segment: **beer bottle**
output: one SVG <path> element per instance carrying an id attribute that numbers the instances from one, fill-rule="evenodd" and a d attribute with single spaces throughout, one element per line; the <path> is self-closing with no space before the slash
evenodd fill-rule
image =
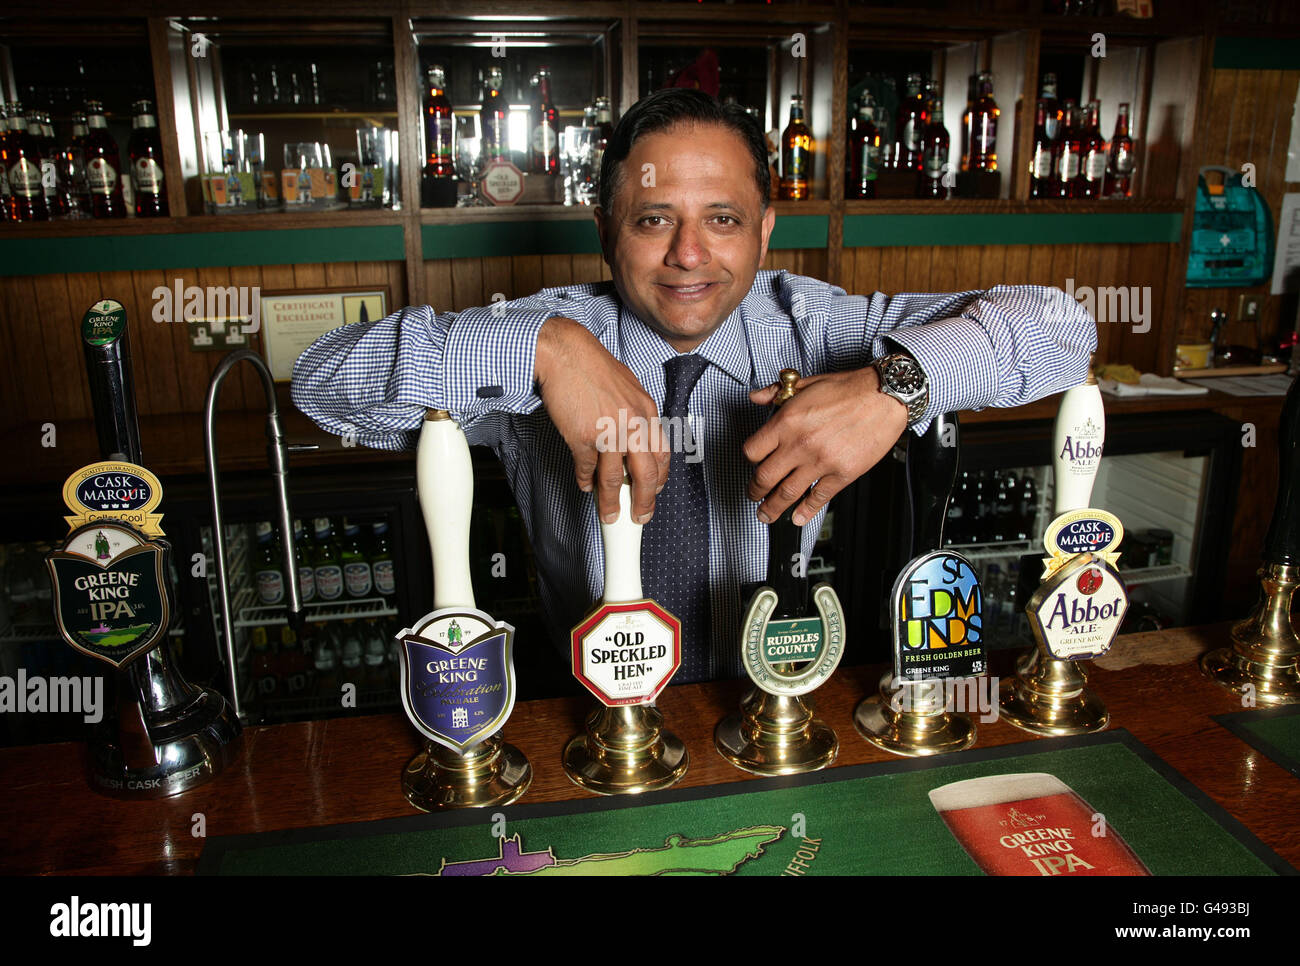
<path id="1" fill-rule="evenodd" d="M 1053 160 L 1053 180 L 1051 188 L 1051 196 L 1059 198 L 1075 198 L 1080 167 L 1081 140 L 1076 125 L 1076 106 L 1074 100 L 1066 100 L 1063 107 L 1061 124 L 1058 137 L 1054 143 Z"/>
<path id="2" fill-rule="evenodd" d="M 280 562 L 282 558 L 271 522 L 263 521 L 256 524 L 256 544 L 253 556 L 254 562 L 254 573 L 259 603 L 263 606 L 273 606 L 281 604 L 285 598 L 284 576 Z"/>
<path id="3" fill-rule="evenodd" d="M 425 121 L 426 162 L 425 175 L 431 178 L 448 179 L 454 175 L 454 151 L 453 146 L 454 116 L 450 101 L 446 94 L 445 70 L 441 65 L 431 65 L 427 73 L 427 88 L 424 107 Z"/>
<path id="4" fill-rule="evenodd" d="M 151 101 L 142 99 L 133 104 L 132 132 L 128 144 L 128 150 L 132 165 L 131 173 L 134 196 L 135 213 L 139 217 L 153 217 L 166 216 L 168 212 L 167 194 L 162 164 L 162 148 L 156 119 Z"/>
<path id="5" fill-rule="evenodd" d="M 1121 103 L 1118 108 L 1115 130 L 1108 149 L 1106 196 L 1116 198 L 1131 198 L 1133 177 L 1136 161 L 1134 142 L 1129 134 L 1129 104 Z"/>
<path id="6" fill-rule="evenodd" d="M 595 124 L 599 131 L 598 141 L 606 141 L 612 136 L 614 128 L 611 103 L 609 98 L 605 96 L 598 96 L 595 100 Z"/>
<path id="7" fill-rule="evenodd" d="M 976 99 L 971 107 L 969 165 L 967 171 L 997 171 L 996 137 L 1000 111 L 993 96 L 993 74 L 983 70 L 977 76 Z"/>
<path id="8" fill-rule="evenodd" d="M 1047 108 L 1045 100 L 1039 99 L 1036 106 L 1035 124 L 1033 134 L 1033 148 L 1030 167 L 1030 198 L 1041 198 L 1049 196 L 1052 177 L 1052 167 L 1053 145 L 1046 128 Z"/>
<path id="9" fill-rule="evenodd" d="M 530 114 L 529 170 L 532 174 L 554 174 L 558 169 L 559 135 L 559 114 L 552 101 L 550 68 L 544 66 L 539 68 L 537 75 L 538 82 L 536 98 Z"/>
<path id="10" fill-rule="evenodd" d="M 252 631 L 252 676 L 257 705 L 264 712 L 268 701 L 276 697 L 279 683 L 275 673 L 274 657 L 266 627 L 257 625 Z"/>
<path id="11" fill-rule="evenodd" d="M 315 647 L 313 657 L 313 666 L 315 674 L 314 692 L 319 696 L 337 701 L 340 695 L 339 682 L 339 640 L 333 622 L 318 625 L 319 630 L 315 637 Z"/>
<path id="12" fill-rule="evenodd" d="M 8 115 L 8 131 L 3 143 L 3 165 L 9 190 L 8 199 L 9 219 L 15 221 L 45 221 L 50 218 L 42 180 L 42 157 L 37 139 L 30 133 L 20 104 L 16 101 L 9 104 Z"/>
<path id="13" fill-rule="evenodd" d="M 875 122 L 875 102 L 869 92 L 864 92 L 857 109 L 856 116 L 851 119 L 848 138 L 849 159 L 846 168 L 846 197 L 864 199 L 876 197 L 876 184 L 881 158 L 881 133 Z"/>
<path id="14" fill-rule="evenodd" d="M 387 661 L 388 646 L 385 640 L 378 620 L 372 619 L 366 621 L 363 660 L 363 689 L 369 691 L 385 691 L 390 689 L 391 685 L 388 674 Z"/>
<path id="15" fill-rule="evenodd" d="M 1096 100 L 1089 102 L 1086 110 L 1085 119 L 1080 135 L 1080 167 L 1076 197 L 1094 199 L 1102 197 L 1107 163 L 1106 146 L 1099 128 L 1100 103 Z"/>
<path id="16" fill-rule="evenodd" d="M 1043 75 L 1042 83 L 1039 98 L 1043 101 L 1045 109 L 1045 128 L 1048 141 L 1053 143 L 1057 138 L 1060 132 L 1061 110 L 1057 95 L 1057 76 L 1050 72 Z"/>
<path id="17" fill-rule="evenodd" d="M 389 525 L 385 520 L 372 524 L 372 546 L 370 561 L 375 592 L 386 599 L 395 595 L 395 567 L 388 534 Z"/>
<path id="18" fill-rule="evenodd" d="M 300 520 L 294 520 L 295 551 L 295 563 L 298 575 L 300 595 L 301 600 L 304 604 L 314 599 L 316 594 L 314 570 L 311 562 L 312 558 L 308 535 Z"/>
<path id="19" fill-rule="evenodd" d="M 354 685 L 360 690 L 364 685 L 362 668 L 364 652 L 364 647 L 359 628 L 359 622 L 355 620 L 344 620 L 342 628 L 340 654 L 340 683 L 349 683 Z"/>
<path id="20" fill-rule="evenodd" d="M 343 596 L 344 589 L 343 572 L 339 557 L 339 553 L 333 538 L 333 528 L 329 519 L 322 517 L 315 520 L 315 541 L 313 561 L 317 597 L 323 601 L 335 601 Z"/>
<path id="21" fill-rule="evenodd" d="M 307 695 L 308 676 L 305 656 L 299 639 L 293 628 L 286 624 L 280 626 L 280 670 L 281 690 L 286 698 L 301 698 Z"/>
<path id="22" fill-rule="evenodd" d="M 950 138 L 943 124 L 943 107 L 941 97 L 936 96 L 933 101 L 934 110 L 922 132 L 921 142 L 923 163 L 917 177 L 917 198 L 948 198 L 951 190 L 944 183 L 950 148 Z"/>
<path id="23" fill-rule="evenodd" d="M 343 570 L 344 584 L 347 596 L 353 598 L 364 598 L 370 596 L 373 584 L 371 566 L 361 540 L 359 525 L 345 518 L 343 522 L 344 536 L 340 552 L 340 560 Z"/>
<path id="24" fill-rule="evenodd" d="M 810 194 L 809 178 L 811 171 L 811 137 L 804 120 L 803 96 L 795 93 L 791 98 L 788 124 L 782 136 L 781 175 L 779 198 L 787 200 L 806 200 Z"/>
<path id="25" fill-rule="evenodd" d="M 922 74 L 910 72 L 907 76 L 905 95 L 899 105 L 895 122 L 896 126 L 895 141 L 893 152 L 893 168 L 900 170 L 921 170 L 923 165 L 922 135 L 929 118 L 922 86 Z"/>
<path id="26" fill-rule="evenodd" d="M 93 100 L 87 102 L 88 130 L 84 145 L 92 215 L 97 218 L 123 218 L 127 214 L 120 181 L 121 165 L 117 143 L 108 130 L 102 102 Z"/>
<path id="27" fill-rule="evenodd" d="M 508 118 L 508 106 L 502 92 L 503 76 L 501 68 L 492 66 L 489 70 L 482 99 L 480 117 L 481 141 L 481 156 L 484 163 L 507 156 L 509 151 Z"/>
<path id="28" fill-rule="evenodd" d="M 41 155 L 42 184 L 48 213 L 51 220 L 67 214 L 66 192 L 59 166 L 59 149 L 54 137 L 48 113 L 33 111 L 28 116 L 29 131 L 36 138 Z"/>

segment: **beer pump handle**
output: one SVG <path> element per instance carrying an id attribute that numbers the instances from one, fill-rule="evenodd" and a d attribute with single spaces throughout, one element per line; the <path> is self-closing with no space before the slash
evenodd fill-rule
<path id="1" fill-rule="evenodd" d="M 446 410 L 429 410 L 421 429 L 417 452 L 417 490 L 432 556 L 434 579 L 434 609 L 475 606 L 469 562 L 469 544 L 473 497 L 473 471 L 468 443 L 462 430 Z"/>
<path id="2" fill-rule="evenodd" d="M 1105 435 L 1105 413 L 1100 388 L 1090 373 L 1087 381 L 1068 390 L 1063 394 L 1055 423 L 1053 437 L 1054 499 L 1053 517 L 1072 510 L 1087 508 L 1091 505 L 1092 492 L 1099 466 Z"/>
<path id="3" fill-rule="evenodd" d="M 1265 540 L 1263 557 L 1266 565 L 1300 565 L 1300 377 L 1293 381 L 1282 410 L 1279 426 L 1279 476 L 1277 497 L 1271 522 Z"/>
<path id="4" fill-rule="evenodd" d="M 795 525 L 792 519 L 793 512 L 801 500 L 802 496 L 769 525 L 769 546 L 767 576 L 767 584 L 777 593 L 779 613 L 802 614 L 807 604 L 808 584 L 806 573 L 806 561 L 801 560 L 803 528 Z M 772 404 L 778 408 L 797 393 L 798 370 L 786 368 L 780 372 L 780 388 Z M 795 566 L 801 562 L 805 566 Z"/>
<path id="5" fill-rule="evenodd" d="M 643 525 L 634 522 L 632 516 L 630 479 L 625 477 L 619 491 L 619 518 L 612 524 L 601 523 L 605 560 L 605 580 L 603 602 L 610 603 L 638 600 L 643 597 L 640 562 Z"/>
<path id="6" fill-rule="evenodd" d="M 938 415 L 924 434 L 912 437 L 908 442 L 906 453 L 906 469 L 912 526 L 909 559 L 942 548 L 944 524 L 957 474 L 960 440 L 957 414 L 951 413 Z"/>
<path id="7" fill-rule="evenodd" d="M 98 442 L 102 459 L 122 459 L 139 465 L 142 461 L 141 440 L 137 414 L 125 310 L 113 302 L 121 316 L 120 326 L 98 328 L 93 338 L 83 322 L 83 346 Z M 87 312 L 88 317 L 105 303 L 98 303 Z"/>

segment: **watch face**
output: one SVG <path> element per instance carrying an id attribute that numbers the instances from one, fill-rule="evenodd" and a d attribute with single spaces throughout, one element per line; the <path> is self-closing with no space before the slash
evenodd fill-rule
<path id="1" fill-rule="evenodd" d="M 912 360 L 906 358 L 892 359 L 887 365 L 885 370 L 888 383 L 893 390 L 906 395 L 911 395 L 920 391 L 924 388 L 925 380 L 919 368 Z"/>

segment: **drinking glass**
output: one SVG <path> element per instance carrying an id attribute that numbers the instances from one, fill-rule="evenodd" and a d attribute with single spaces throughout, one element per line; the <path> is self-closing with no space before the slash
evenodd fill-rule
<path id="1" fill-rule="evenodd" d="M 477 136 L 467 136 L 462 134 L 457 137 L 455 149 L 455 165 L 458 178 L 470 185 L 470 192 L 458 198 L 458 206 L 470 207 L 487 205 L 479 196 L 479 184 L 482 172 L 481 138 Z M 472 118 L 458 118 L 458 129 L 462 120 L 475 120 Z"/>
<path id="2" fill-rule="evenodd" d="M 205 153 L 205 172 L 202 182 L 206 211 L 215 214 L 240 213 L 248 211 L 259 204 L 259 183 L 261 179 L 262 153 L 262 134 L 237 130 L 204 133 Z"/>

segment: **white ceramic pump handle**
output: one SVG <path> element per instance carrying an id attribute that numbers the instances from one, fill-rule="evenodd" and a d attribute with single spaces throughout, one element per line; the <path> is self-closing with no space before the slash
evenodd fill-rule
<path id="1" fill-rule="evenodd" d="M 643 598 L 640 565 L 641 545 L 643 526 L 634 522 L 632 516 L 630 484 L 625 479 L 619 490 L 619 516 L 614 524 L 601 524 L 605 558 L 605 581 L 603 602 L 613 603 L 637 600 Z"/>
<path id="2" fill-rule="evenodd" d="M 473 501 L 473 473 L 469 447 L 463 431 L 446 411 L 430 409 L 422 426 L 417 451 L 417 485 L 419 500 L 432 553 L 434 582 L 434 610 L 452 607 L 475 607 L 475 601 L 470 571 L 469 552 L 470 524 Z"/>

